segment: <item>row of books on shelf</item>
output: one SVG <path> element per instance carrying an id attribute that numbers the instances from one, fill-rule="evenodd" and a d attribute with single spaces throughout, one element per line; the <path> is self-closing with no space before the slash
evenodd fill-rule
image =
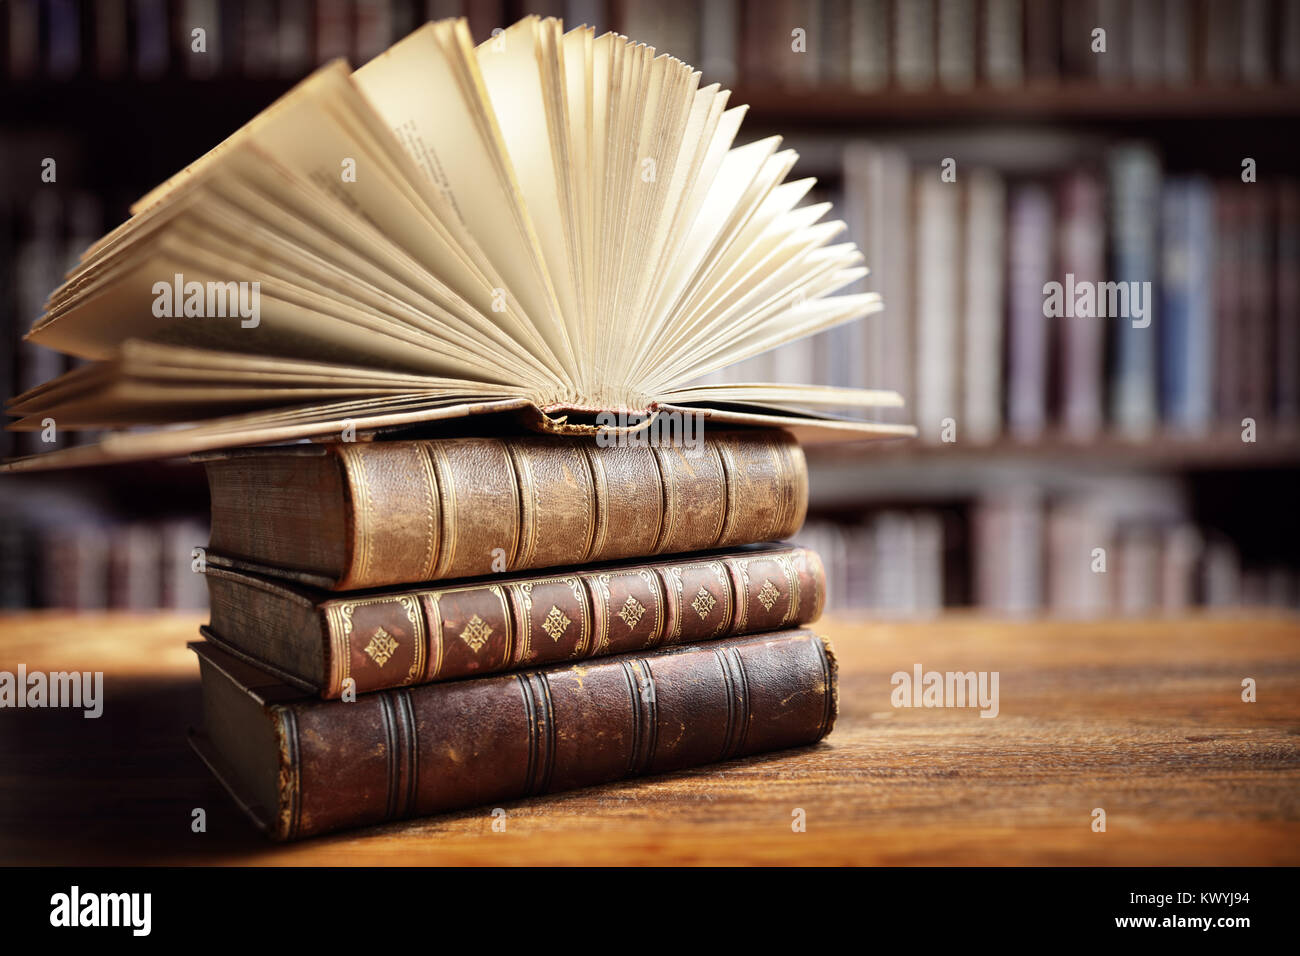
<path id="1" fill-rule="evenodd" d="M 784 347 L 716 374 L 713 381 L 807 380 L 892 387 L 908 398 L 907 414 L 925 441 L 989 442 L 1006 435 L 1029 442 L 1050 433 L 1082 442 L 1110 433 L 1138 440 L 1158 433 L 1202 436 L 1251 417 L 1259 429 L 1300 418 L 1300 182 L 1287 178 L 1250 183 L 1198 175 L 1163 175 L 1158 154 L 1141 144 L 1112 147 L 1098 168 L 1082 166 L 1048 177 L 1007 177 L 992 169 L 961 170 L 955 183 L 944 180 L 940 163 L 918 164 L 900 147 L 853 142 L 846 147 L 843 204 L 849 235 L 861 247 L 872 270 L 865 287 L 882 293 L 886 309 L 865 322 Z"/>
<path id="2" fill-rule="evenodd" d="M 163 517 L 131 517 L 55 490 L 24 486 L 9 489 L 0 505 L 0 609 L 53 608 L 76 610 L 106 610 L 200 609 L 208 606 L 204 575 L 196 572 L 207 537 L 207 521 L 185 514 Z"/>
<path id="3" fill-rule="evenodd" d="M 907 90 L 1041 87 L 1061 83 L 1182 87 L 1201 85 L 1292 83 L 1300 81 L 1300 5 L 1291 0 L 1232 2 L 1185 0 L 892 0 L 759 0 L 743 4 L 741 77 L 747 86 L 778 87 L 818 86 L 866 91 L 889 87 Z M 791 30 L 806 29 L 807 56 L 792 55 Z"/>
<path id="4" fill-rule="evenodd" d="M 341 56 L 358 64 L 369 60 L 427 19 L 467 15 L 475 36 L 482 39 L 506 24 L 501 0 L 246 0 L 9 0 L 1 27 L 5 34 L 6 74 L 11 81 L 66 80 L 80 77 L 157 79 L 180 76 L 203 80 L 211 77 L 298 78 L 316 65 Z"/>
<path id="5" fill-rule="evenodd" d="M 1069 81 L 1177 86 L 1300 82 L 1300 4 L 1295 0 L 1069 0 L 1059 3 L 1013 0 L 748 0 L 659 0 L 645 3 L 614 0 L 545 0 L 526 5 L 528 12 L 562 17 L 567 25 L 614 29 L 701 68 L 707 81 L 766 88 L 821 86 L 844 90 L 1010 87 Z M 504 0 L 152 0 L 9 0 L 5 22 L 7 73 L 12 79 L 139 76 L 295 76 L 338 55 L 364 63 L 424 20 L 465 15 L 480 42 L 505 23 Z"/>
<path id="6" fill-rule="evenodd" d="M 1015 487 L 962 507 L 930 508 L 882 507 L 845 520 L 811 519 L 795 539 L 822 555 L 826 571 L 829 608 L 898 617 L 924 617 L 952 607 L 970 607 L 996 615 L 1046 615 L 1066 618 L 1174 615 L 1197 609 L 1300 609 L 1300 568 L 1282 562 L 1246 562 L 1237 546 L 1227 537 L 1157 505 L 1148 513 L 1116 510 L 1110 494 L 1047 496 L 1034 487 Z"/>
<path id="7" fill-rule="evenodd" d="M 36 317 L 42 313 L 49 291 L 57 286 L 88 245 L 103 231 L 105 218 L 103 203 L 92 193 L 48 186 L 7 202 L 0 199 L 0 390 L 7 397 L 33 387 L 70 369 L 76 360 L 21 341 Z M 57 428 L 50 434 L 0 432 L 0 458 L 57 448 L 69 443 L 90 441 L 94 432 L 60 433 Z"/>

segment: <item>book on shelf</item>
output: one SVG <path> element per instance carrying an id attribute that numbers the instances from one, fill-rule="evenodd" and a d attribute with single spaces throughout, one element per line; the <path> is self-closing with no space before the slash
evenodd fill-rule
<path id="1" fill-rule="evenodd" d="M 1214 404 L 1214 359 L 1217 349 L 1214 337 L 1214 233 L 1214 189 L 1205 177 L 1173 177 L 1167 182 L 1162 197 L 1162 256 L 1161 279 L 1162 314 L 1161 369 L 1161 397 L 1165 418 L 1175 429 L 1191 434 L 1207 431 L 1216 419 Z"/>
<path id="2" fill-rule="evenodd" d="M 1047 188 L 1039 182 L 1016 184 L 1009 192 L 1007 231 L 1008 309 L 1007 332 L 1007 429 L 1019 440 L 1037 440 L 1046 431 L 1049 410 L 1048 389 L 1053 328 L 1045 314 L 1043 289 L 1053 277 L 1054 264 L 1052 257 L 1055 212 Z"/>
<path id="3" fill-rule="evenodd" d="M 27 391 L 9 404 L 18 429 L 32 430 L 51 417 L 64 429 L 150 425 L 151 429 L 115 432 L 97 443 L 6 463 L 14 469 L 147 458 L 491 415 L 564 435 L 639 428 L 658 415 L 700 415 L 712 424 L 785 426 L 805 441 L 911 435 L 910 427 L 825 414 L 826 408 L 864 413 L 902 403 L 893 391 L 773 382 L 697 384 L 702 375 L 879 310 L 875 293 L 832 295 L 865 275 L 860 251 L 837 238 L 845 224 L 821 221 L 830 204 L 799 205 L 814 181 L 784 181 L 797 156 L 774 136 L 735 146 L 743 110 L 686 64 L 620 37 L 529 16 L 476 49 L 463 20 L 429 23 L 353 73 L 340 61 L 320 69 L 206 155 L 138 201 L 131 218 L 93 244 L 48 301 L 27 340 L 92 363 Z"/>
<path id="4" fill-rule="evenodd" d="M 746 0 L 627 2 L 623 0 L 553 0 L 528 4 L 529 12 L 624 33 L 701 67 L 710 80 L 766 88 L 825 89 L 1009 90 L 1095 83 L 1099 94 L 1118 88 L 1255 87 L 1300 82 L 1300 4 L 1293 0 Z M 467 16 L 472 36 L 483 41 L 506 22 L 502 0 L 208 0 L 98 0 L 90 5 L 68 0 L 9 0 L 0 24 L 7 27 L 8 41 L 0 52 L 0 71 L 21 82 L 42 76 L 61 80 L 88 73 L 104 79 L 123 77 L 131 67 L 141 79 L 288 76 L 336 57 L 369 58 L 425 20 Z M 791 30 L 804 29 L 805 51 L 794 52 Z M 206 30 L 206 50 L 194 50 L 193 28 Z M 1094 49 L 1098 29 L 1105 29 L 1105 50 Z"/>
<path id="5" fill-rule="evenodd" d="M 212 642 L 277 674 L 285 682 L 333 700 L 350 690 L 356 693 L 482 675 L 492 672 L 712 640 L 809 624 L 817 619 L 825 602 L 825 578 L 818 555 L 808 549 L 790 545 L 767 545 L 716 552 L 699 552 L 664 561 L 588 565 L 539 574 L 494 576 L 445 584 L 336 594 L 242 570 L 239 562 L 209 553 L 206 577 L 212 618 L 204 634 Z"/>
<path id="6" fill-rule="evenodd" d="M 1107 157 L 1109 184 L 1111 277 L 1127 295 L 1119 295 L 1120 314 L 1107 314 L 1112 330 L 1114 372 L 1109 399 L 1115 428 L 1129 438 L 1145 438 L 1154 433 L 1158 420 L 1157 377 L 1157 331 L 1153 317 L 1156 309 L 1154 280 L 1159 274 L 1158 238 L 1161 173 L 1159 159 L 1149 146 L 1135 143 L 1117 147 Z"/>
<path id="7" fill-rule="evenodd" d="M 1070 309 L 1061 321 L 1059 374 L 1060 390 L 1060 415 L 1062 430 L 1071 439 L 1085 441 L 1097 438 L 1102 432 L 1105 419 L 1103 388 L 1107 321 L 1099 317 L 1095 308 L 1080 315 L 1077 309 Z M 1059 214 L 1057 224 L 1057 275 L 1063 278 L 1071 276 L 1076 287 L 1086 283 L 1096 289 L 1106 274 L 1104 256 L 1104 203 L 1101 185 L 1094 176 L 1080 170 L 1067 175 L 1059 186 Z"/>
<path id="8" fill-rule="evenodd" d="M 354 702 L 322 701 L 277 681 L 273 676 L 207 643 L 192 644 L 201 664 L 203 726 L 191 735 L 192 745 L 241 807 L 270 837 L 281 840 L 476 806 L 490 806 L 528 796 L 674 770 L 817 742 L 832 730 L 837 711 L 835 662 L 827 642 L 806 630 L 790 630 L 591 661 L 360 695 Z"/>
<path id="9" fill-rule="evenodd" d="M 972 170 L 967 179 L 962 237 L 963 284 L 962 295 L 964 323 L 958 320 L 961 342 L 961 422 L 965 439 L 978 443 L 989 443 L 1000 434 L 1002 426 L 1003 319 L 1005 308 L 1005 220 L 1006 190 L 1002 178 L 993 170 L 983 168 Z"/>

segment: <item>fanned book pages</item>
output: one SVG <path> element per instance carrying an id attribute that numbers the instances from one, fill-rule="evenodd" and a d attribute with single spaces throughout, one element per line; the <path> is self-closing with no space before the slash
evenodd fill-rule
<path id="1" fill-rule="evenodd" d="M 16 429 L 111 429 L 106 439 L 8 463 L 8 469 L 170 456 L 227 447 L 378 431 L 487 413 L 520 417 L 531 427 L 568 434 L 644 426 L 657 415 L 692 410 L 708 421 L 787 426 L 802 440 L 910 436 L 910 427 L 866 422 L 872 408 L 902 404 L 895 392 L 783 384 L 698 384 L 707 373 L 879 309 L 874 293 L 831 295 L 866 275 L 861 256 L 823 203 L 800 205 L 814 181 L 785 181 L 797 157 L 774 136 L 737 146 L 744 109 L 686 64 L 619 36 L 529 16 L 476 48 L 463 19 L 430 22 L 354 73 L 342 60 L 319 69 L 217 147 L 134 204 L 130 219 L 90 246 L 34 324 L 29 341 L 92 361 L 9 402 Z"/>

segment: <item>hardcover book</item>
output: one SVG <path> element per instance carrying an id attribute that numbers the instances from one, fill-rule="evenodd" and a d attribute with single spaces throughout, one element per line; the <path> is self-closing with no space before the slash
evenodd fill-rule
<path id="1" fill-rule="evenodd" d="M 807 630 L 792 630 L 533 670 L 366 694 L 351 703 L 313 699 L 207 643 L 191 644 L 200 659 L 204 704 L 203 727 L 190 735 L 194 748 L 257 825 L 279 840 L 482 805 L 492 806 L 521 797 L 679 769 L 816 742 L 830 732 L 836 716 L 836 669 L 828 643 Z"/>
<path id="2" fill-rule="evenodd" d="M 334 443 L 220 453 L 207 461 L 212 504 L 211 550 L 270 574 L 291 576 L 316 587 L 345 590 L 741 545 L 790 537 L 802 525 L 807 509 L 807 466 L 800 446 L 784 431 L 713 431 L 692 446 L 601 447 L 590 439 L 546 436 Z"/>
<path id="3" fill-rule="evenodd" d="M 812 623 L 825 605 L 825 577 L 819 555 L 799 546 L 767 545 L 726 552 L 702 553 L 659 562 L 627 562 L 568 569 L 551 574 L 483 578 L 444 586 L 333 594 L 239 570 L 217 555 L 210 555 L 206 578 L 210 594 L 211 624 L 203 633 L 212 642 L 269 670 L 288 683 L 331 699 L 388 688 L 453 679 L 556 662 L 659 648 Z"/>
<path id="4" fill-rule="evenodd" d="M 323 437 L 489 414 L 519 418 L 535 430 L 583 434 L 634 429 L 662 414 L 694 412 L 714 422 L 790 427 L 802 440 L 910 436 L 910 427 L 831 417 L 826 409 L 866 410 L 902 404 L 893 391 L 754 382 L 704 385 L 703 375 L 880 309 L 875 293 L 831 295 L 865 276 L 861 256 L 823 202 L 800 206 L 814 180 L 785 181 L 797 157 L 774 136 L 735 146 L 744 110 L 687 64 L 621 37 L 530 15 L 476 48 L 463 19 L 428 23 L 353 73 L 342 60 L 322 67 L 204 156 L 135 203 L 132 217 L 93 244 L 50 298 L 27 339 L 91 362 L 28 391 L 9 403 L 18 430 L 116 428 L 104 441 L 8 462 L 8 470 L 179 455 L 218 448 Z"/>

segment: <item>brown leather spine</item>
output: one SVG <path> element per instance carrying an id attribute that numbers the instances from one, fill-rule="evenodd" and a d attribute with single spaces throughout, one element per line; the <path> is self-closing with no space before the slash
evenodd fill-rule
<path id="1" fill-rule="evenodd" d="M 582 666 L 571 665 L 365 695 L 353 703 L 308 700 L 269 706 L 279 743 L 279 807 L 267 822 L 272 837 L 286 839 L 474 806 L 493 806 L 530 795 L 591 785 L 641 774 L 654 774 L 814 742 L 830 732 L 835 718 L 835 665 L 827 643 L 810 632 L 799 630 L 727 640 L 644 655 L 624 655 Z"/>
<path id="2" fill-rule="evenodd" d="M 815 551 L 794 547 L 662 561 L 645 565 L 581 570 L 511 582 L 475 584 L 328 600 L 319 607 L 325 621 L 328 685 L 321 689 L 323 697 L 338 699 L 350 679 L 352 690 L 359 693 L 601 655 L 615 654 L 811 623 L 817 619 L 825 602 L 825 572 Z"/>
<path id="3" fill-rule="evenodd" d="M 695 447 L 601 447 L 590 440 L 543 436 L 512 439 L 471 438 L 408 442 L 340 443 L 332 446 L 343 466 L 350 517 L 350 543 L 347 569 L 334 588 L 346 590 L 723 547 L 788 537 L 801 527 L 807 508 L 807 466 L 797 442 L 782 430 L 714 431 Z"/>

